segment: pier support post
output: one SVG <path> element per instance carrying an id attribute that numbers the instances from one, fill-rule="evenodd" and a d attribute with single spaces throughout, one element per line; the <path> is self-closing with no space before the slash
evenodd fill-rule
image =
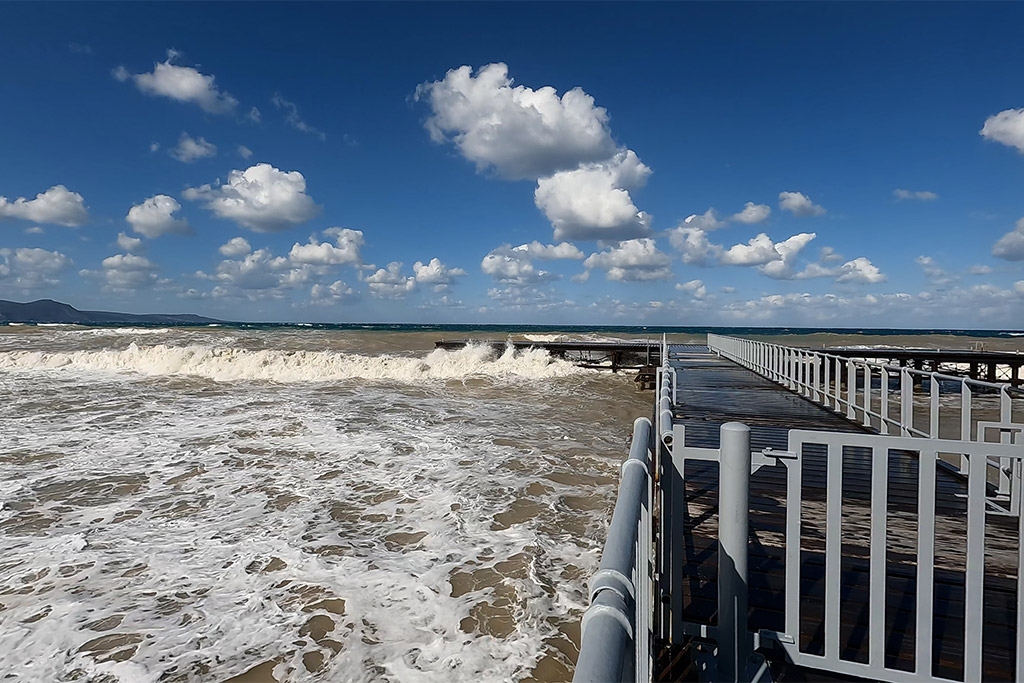
<path id="1" fill-rule="evenodd" d="M 731 682 L 741 681 L 753 650 L 747 624 L 748 600 L 748 543 L 749 483 L 751 463 L 750 428 L 735 421 L 721 426 L 719 505 L 718 627 L 718 663 L 721 680 Z"/>

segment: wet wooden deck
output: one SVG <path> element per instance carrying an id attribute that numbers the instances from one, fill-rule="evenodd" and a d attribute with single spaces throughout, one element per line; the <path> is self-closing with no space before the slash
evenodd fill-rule
<path id="1" fill-rule="evenodd" d="M 917 459 L 908 453 L 892 451 L 889 456 L 889 488 L 887 522 L 886 666 L 914 671 L 914 639 L 925 636 L 934 639 L 931 675 L 963 680 L 964 560 L 966 550 L 965 480 L 950 471 L 938 470 L 936 512 L 935 618 L 930 634 L 915 634 L 917 514 Z M 670 360 L 679 373 L 675 419 L 686 426 L 686 446 L 719 447 L 719 425 L 740 420 L 751 428 L 751 448 L 786 450 L 789 428 L 863 433 L 864 428 L 701 348 L 670 348 Z M 685 504 L 673 511 L 683 518 L 681 548 L 667 548 L 682 594 L 683 619 L 688 623 L 716 623 L 718 464 L 689 460 L 683 482 L 676 482 L 685 492 Z M 840 618 L 841 658 L 866 663 L 868 655 L 868 548 L 870 524 L 870 455 L 850 448 L 843 455 L 842 568 Z M 749 628 L 784 631 L 784 600 L 786 483 L 784 466 L 765 466 L 751 477 Z M 984 596 L 984 680 L 1013 681 L 1016 612 L 1017 520 L 989 515 L 986 531 L 988 542 Z M 806 453 L 803 466 L 800 650 L 823 655 L 826 455 L 823 447 L 820 453 Z M 692 672 L 687 645 L 658 640 L 655 681 L 690 680 Z M 781 660 L 772 666 L 777 680 L 857 680 L 785 665 Z"/>

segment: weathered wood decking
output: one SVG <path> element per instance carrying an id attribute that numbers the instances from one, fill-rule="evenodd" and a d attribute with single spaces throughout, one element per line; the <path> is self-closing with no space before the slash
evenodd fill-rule
<path id="1" fill-rule="evenodd" d="M 915 633 L 916 552 L 918 479 L 916 458 L 906 452 L 889 452 L 889 490 L 887 514 L 886 666 L 913 670 L 915 637 L 933 638 L 932 675 L 963 679 L 964 561 L 966 550 L 965 482 L 957 474 L 940 470 L 936 484 L 935 618 L 930 633 Z M 677 370 L 676 422 L 685 425 L 687 446 L 719 447 L 719 425 L 731 421 L 745 422 L 751 429 L 751 448 L 786 450 L 790 428 L 862 433 L 865 429 L 701 347 L 669 347 L 670 362 Z M 716 620 L 718 465 L 690 460 L 684 476 L 685 505 L 660 512 L 683 517 L 682 547 L 670 547 L 668 562 L 682 586 L 684 621 L 713 624 Z M 868 547 L 870 511 L 870 457 L 849 448 L 842 457 L 843 483 L 840 639 L 844 659 L 867 662 L 868 596 Z M 751 477 L 750 558 L 750 628 L 783 631 L 785 496 L 785 468 L 765 466 Z M 1016 608 L 1017 520 L 990 516 L 985 529 L 989 541 L 984 592 L 985 680 L 1013 681 Z M 825 505 L 826 459 L 824 449 L 804 459 L 801 511 L 801 650 L 812 653 L 823 652 Z M 691 675 L 688 647 L 661 639 L 656 645 L 655 680 L 685 680 Z M 777 680 L 849 680 L 842 677 L 788 667 L 780 662 L 772 667 Z"/>

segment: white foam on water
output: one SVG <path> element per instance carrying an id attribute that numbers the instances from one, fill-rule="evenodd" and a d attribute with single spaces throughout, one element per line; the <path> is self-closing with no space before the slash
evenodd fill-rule
<path id="1" fill-rule="evenodd" d="M 156 328 L 148 327 L 144 328 L 130 327 L 115 327 L 111 328 L 96 328 L 83 331 L 95 336 L 104 336 L 108 335 L 119 336 L 127 336 L 150 335 L 166 334 L 175 331 L 170 328 Z"/>
<path id="2" fill-rule="evenodd" d="M 330 387 L 240 384 L 212 391 L 127 380 L 121 375 L 39 374 L 28 384 L 20 373 L 0 373 L 0 392 L 8 399 L 0 424 L 6 440 L 0 466 L 0 668 L 28 680 L 195 681 L 222 680 L 269 661 L 279 681 L 468 681 L 521 679 L 552 649 L 544 641 L 558 637 L 558 625 L 578 620 L 614 490 L 615 459 L 567 463 L 563 455 L 522 444 L 528 439 L 589 452 L 623 436 L 600 424 L 577 429 L 592 440 L 576 444 L 581 435 L 537 420 L 558 405 L 535 405 L 514 392 L 505 398 L 401 384 L 339 391 Z M 64 359 L 18 357 L 28 367 L 141 368 L 144 362 L 166 363 L 167 347 L 136 349 Z M 575 471 L 607 477 L 603 484 L 567 486 L 542 477 L 542 473 Z M 434 366 L 501 363 L 480 357 L 478 349 L 434 360 Z M 608 499 L 588 512 L 567 508 L 567 500 L 597 493 Z M 500 518 L 533 485 L 531 514 Z M 235 354 L 188 348 L 210 366 Z M 242 352 L 244 368 L 281 358 Z M 275 373 L 305 376 L 301 361 Z M 312 675 L 306 663 L 319 656 L 324 665 Z M 157 374 L 179 373 L 175 360 Z"/>
<path id="3" fill-rule="evenodd" d="M 527 341 L 536 342 L 555 342 L 570 341 L 574 339 L 574 335 L 558 334 L 523 334 L 521 337 Z"/>
<path id="4" fill-rule="evenodd" d="M 639 339 L 632 337 L 615 337 L 594 333 L 527 333 L 520 335 L 524 340 L 541 343 L 546 342 L 589 342 L 612 343 L 632 342 L 643 341 L 643 339 Z"/>
<path id="5" fill-rule="evenodd" d="M 568 376 L 585 372 L 569 362 L 551 357 L 543 350 L 514 351 L 511 347 L 498 356 L 487 346 L 469 346 L 455 351 L 435 350 L 423 357 L 412 357 L 385 355 L 373 356 L 335 352 L 274 349 L 254 350 L 241 348 L 200 345 L 139 345 L 133 342 L 127 348 L 60 352 L 21 350 L 0 352 L 0 370 L 16 371 L 78 371 L 135 373 L 152 376 L 195 376 L 223 382 L 251 380 L 287 383 L 343 380 L 347 379 L 412 381 L 461 379 L 476 377 L 544 379 Z"/>

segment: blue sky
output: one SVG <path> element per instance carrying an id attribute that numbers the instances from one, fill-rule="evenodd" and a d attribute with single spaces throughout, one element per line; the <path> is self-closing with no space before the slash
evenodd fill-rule
<path id="1" fill-rule="evenodd" d="M 1024 317 L 1024 52 L 1019 48 L 1024 6 L 1018 3 L 915 3 L 460 4 L 4 4 L 9 31 L 0 46 L 0 299 L 56 298 L 83 308 L 197 313 L 243 320 L 890 326 L 1021 328 Z"/>

